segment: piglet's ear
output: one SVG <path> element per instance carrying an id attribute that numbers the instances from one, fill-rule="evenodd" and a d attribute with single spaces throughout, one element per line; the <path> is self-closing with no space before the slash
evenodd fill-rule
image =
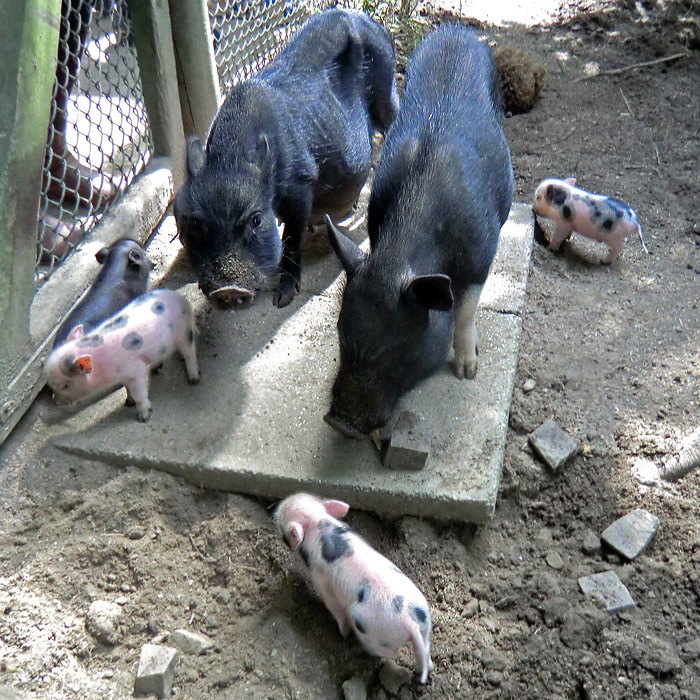
<path id="1" fill-rule="evenodd" d="M 349 505 L 342 501 L 329 499 L 323 501 L 323 506 L 328 514 L 335 518 L 343 518 L 347 513 L 349 509 Z"/>
<path id="2" fill-rule="evenodd" d="M 79 324 L 72 329 L 67 337 L 66 342 L 69 342 L 77 339 L 83 337 L 84 333 L 84 328 L 82 324 Z"/>
<path id="3" fill-rule="evenodd" d="M 564 181 L 568 184 L 572 186 L 574 186 L 576 183 L 576 178 L 566 178 Z"/>
<path id="4" fill-rule="evenodd" d="M 82 373 L 87 374 L 91 373 L 93 368 L 91 355 L 84 355 L 78 357 L 75 361 L 75 365 L 79 368 Z"/>
<path id="5" fill-rule="evenodd" d="M 302 543 L 304 536 L 303 528 L 299 523 L 293 522 L 287 526 L 285 533 L 285 538 L 291 549 L 296 550 Z"/>

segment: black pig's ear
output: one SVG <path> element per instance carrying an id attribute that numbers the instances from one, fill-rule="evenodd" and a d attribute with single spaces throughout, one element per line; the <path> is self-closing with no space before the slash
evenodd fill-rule
<path id="1" fill-rule="evenodd" d="M 440 274 L 415 276 L 403 291 L 403 297 L 411 302 L 419 304 L 427 309 L 432 309 L 446 311 L 451 310 L 454 304 L 454 298 L 451 289 L 451 281 L 448 275 Z"/>
<path id="2" fill-rule="evenodd" d="M 97 262 L 101 265 L 105 263 L 109 255 L 110 250 L 106 246 L 97 251 L 95 255 Z"/>
<path id="3" fill-rule="evenodd" d="M 192 136 L 187 140 L 186 157 L 186 163 L 187 173 L 190 178 L 195 177 L 200 174 L 205 165 L 206 157 L 204 150 L 200 141 L 196 136 Z"/>
<path id="4" fill-rule="evenodd" d="M 248 155 L 248 161 L 262 169 L 268 158 L 270 151 L 269 141 L 265 133 L 261 133 L 258 137 L 256 143 L 249 148 Z"/>
<path id="5" fill-rule="evenodd" d="M 353 273 L 359 264 L 363 262 L 367 256 L 359 247 L 356 243 L 338 229 L 332 222 L 329 216 L 326 214 L 325 219 L 327 226 L 327 234 L 330 242 L 335 252 L 347 274 L 349 278 Z"/>

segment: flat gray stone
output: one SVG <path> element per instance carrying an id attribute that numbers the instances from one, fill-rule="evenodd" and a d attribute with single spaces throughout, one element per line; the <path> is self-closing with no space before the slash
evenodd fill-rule
<path id="1" fill-rule="evenodd" d="M 636 605 L 627 588 L 620 580 L 615 572 L 611 570 L 579 578 L 578 583 L 583 593 L 601 601 L 605 604 L 606 610 L 610 613 L 614 613 L 637 606 Z"/>
<path id="2" fill-rule="evenodd" d="M 179 358 L 169 360 L 151 382 L 150 396 L 154 412 L 149 424 L 137 423 L 133 410 L 124 407 L 124 390 L 55 423 L 54 444 L 72 453 L 117 464 L 164 470 L 206 487 L 277 498 L 302 490 L 343 499 L 354 507 L 393 516 L 414 515 L 483 523 L 493 515 L 497 496 L 521 332 L 521 319 L 533 234 L 531 205 L 517 204 L 502 231 L 496 259 L 484 289 L 477 318 L 480 345 L 479 368 L 475 380 L 457 380 L 448 364 L 403 398 L 399 408 L 427 417 L 435 431 L 426 468 L 399 474 L 381 465 L 381 456 L 369 440 L 351 441 L 334 432 L 322 419 L 328 408 L 339 357 L 336 324 L 344 278 L 334 254 L 304 260 L 303 289 L 287 308 L 274 308 L 269 294 L 261 294 L 252 308 L 239 312 L 217 310 L 209 304 L 198 289 L 191 270 L 178 262 L 179 241 L 169 243 L 175 231 L 172 219 L 167 219 L 148 251 L 158 262 L 154 285 L 163 274 L 168 287 L 181 289 L 194 305 L 200 331 L 198 349 L 203 381 L 189 387 Z M 361 228 L 350 232 L 360 240 Z"/>
<path id="3" fill-rule="evenodd" d="M 547 465 L 553 472 L 559 470 L 577 451 L 578 445 L 557 423 L 554 419 L 550 419 L 530 434 L 528 441 L 536 453 Z"/>
<path id="4" fill-rule="evenodd" d="M 169 641 L 177 647 L 181 651 L 186 654 L 196 655 L 201 654 L 213 648 L 214 644 L 210 638 L 203 634 L 194 632 L 186 629 L 178 629 L 171 634 Z"/>
<path id="5" fill-rule="evenodd" d="M 390 468 L 399 470 L 403 469 L 414 470 L 422 469 L 425 465 L 430 452 L 430 446 L 434 432 L 432 427 L 426 419 L 410 411 L 403 411 L 399 416 L 391 434 L 384 458 L 384 465 Z"/>
<path id="6" fill-rule="evenodd" d="M 169 647 L 150 644 L 145 644 L 142 649 L 133 692 L 137 695 L 155 694 L 160 698 L 170 697 L 175 674 L 179 661 L 179 654 L 177 650 Z"/>
<path id="7" fill-rule="evenodd" d="M 615 521 L 601 533 L 601 540 L 614 550 L 629 560 L 633 560 L 642 553 L 654 536 L 659 526 L 659 521 L 658 517 L 643 509 L 636 509 Z"/>

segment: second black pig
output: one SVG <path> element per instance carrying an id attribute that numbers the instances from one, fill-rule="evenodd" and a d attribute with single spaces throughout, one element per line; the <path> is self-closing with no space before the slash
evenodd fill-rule
<path id="1" fill-rule="evenodd" d="M 146 292 L 150 272 L 153 266 L 145 251 L 138 242 L 128 238 L 118 240 L 109 246 L 98 250 L 95 257 L 102 267 L 87 293 L 80 302 L 65 319 L 56 333 L 54 347 L 63 344 L 72 330 L 77 326 L 82 325 L 85 335 L 132 301 Z"/>
<path id="2" fill-rule="evenodd" d="M 468 29 L 450 25 L 434 31 L 422 42 L 410 60 L 400 112 L 387 133 L 369 204 L 368 227 L 372 253 L 367 255 L 328 221 L 331 242 L 348 276 L 339 318 L 340 366 L 332 391 L 332 402 L 326 421 L 348 437 L 359 437 L 387 422 L 399 398 L 443 363 L 453 339 L 456 377 L 474 377 L 477 369 L 475 313 L 496 250 L 500 229 L 507 218 L 513 197 L 513 176 L 509 150 L 503 133 L 500 85 L 488 48 Z"/>
<path id="3" fill-rule="evenodd" d="M 253 78 L 234 86 L 212 123 L 205 150 L 196 138 L 187 143 L 187 181 L 175 198 L 175 213 L 182 243 L 197 268 L 200 287 L 207 297 L 225 307 L 243 308 L 251 305 L 257 289 L 274 286 L 273 302 L 281 307 L 289 303 L 300 285 L 302 237 L 309 224 L 327 212 L 337 219 L 347 213 L 357 198 L 371 168 L 371 128 L 388 129 L 398 106 L 394 82 L 394 52 L 389 32 L 362 13 L 332 8 L 308 19 L 282 52 Z M 284 234 L 280 242 L 277 219 L 284 223 Z"/>

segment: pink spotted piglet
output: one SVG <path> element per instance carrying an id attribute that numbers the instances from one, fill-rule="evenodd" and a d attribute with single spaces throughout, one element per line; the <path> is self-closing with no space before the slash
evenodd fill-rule
<path id="1" fill-rule="evenodd" d="M 550 219 L 556 222 L 556 230 L 550 241 L 549 248 L 556 251 L 564 240 L 568 239 L 574 231 L 594 240 L 606 243 L 609 249 L 608 255 L 601 262 L 609 264 L 619 255 L 626 240 L 633 234 L 638 235 L 645 252 L 648 253 L 635 211 L 625 204 L 608 196 L 590 193 L 575 186 L 576 181 L 573 177 L 564 180 L 554 179 L 547 179 L 540 183 L 536 190 L 533 206 L 535 213 Z"/>
<path id="2" fill-rule="evenodd" d="M 375 550 L 340 520 L 349 510 L 349 505 L 339 500 L 321 499 L 309 494 L 299 493 L 282 500 L 273 516 L 279 533 L 290 548 L 297 551 L 308 570 L 314 587 L 337 622 L 341 634 L 346 638 L 352 629 L 367 652 L 374 656 L 393 658 L 399 647 L 412 642 L 421 683 L 425 683 L 432 665 L 430 654 L 431 617 L 426 599 L 411 580 L 390 561 Z"/>

